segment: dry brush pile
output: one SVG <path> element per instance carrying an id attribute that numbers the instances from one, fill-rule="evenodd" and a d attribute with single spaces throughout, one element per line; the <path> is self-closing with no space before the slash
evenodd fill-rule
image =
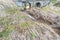
<path id="1" fill-rule="evenodd" d="M 7 7 L 7 9 L 3 10 L 0 11 L 0 40 L 60 40 L 60 36 L 56 33 L 55 33 L 51 27 L 44 23 L 34 21 L 25 14 L 18 9 L 19 8 L 14 6 L 14 8 L 12 7 Z M 0 1 L 2 1 L 6 2 L 7 1 L 1 0 Z M 9 1 L 7 2 L 9 3 Z M 11 6 L 10 4 L 12 3 L 9 4 Z M 5 8 L 5 7 L 4 6 L 4 8 Z"/>
<path id="2" fill-rule="evenodd" d="M 0 32 L 1 30 L 0 35 L 0 40 L 46 40 L 44 39 L 49 40 L 59 40 L 59 35 L 52 30 L 52 28 L 50 28 L 47 24 L 41 23 L 36 22 L 32 20 L 26 15 L 22 12 L 17 9 L 19 8 L 8 8 L 10 9 L 6 9 L 6 10 L 2 12 L 5 12 L 6 16 L 2 17 L 0 17 L 0 28 L 1 26 Z M 1 14 L 1 13 L 0 12 L 0 14 Z"/>

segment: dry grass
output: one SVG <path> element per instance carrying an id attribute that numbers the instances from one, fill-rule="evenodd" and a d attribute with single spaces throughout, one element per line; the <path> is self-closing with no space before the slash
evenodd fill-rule
<path id="1" fill-rule="evenodd" d="M 39 25 L 39 23 L 32 20 L 26 15 L 22 12 L 17 9 L 19 8 L 10 8 L 6 10 L 5 9 L 6 14 L 10 14 L 4 17 L 1 17 L 0 20 L 1 18 L 0 23 L 2 26 L 3 24 L 4 31 L 3 29 L 1 33 L 0 31 L 0 39 L 3 40 L 3 39 L 6 40 L 46 40 L 44 39 L 49 40 L 58 40 L 59 39 L 59 35 L 54 32 L 49 26 L 44 24 L 45 23 L 40 23 Z M 0 12 L 0 14 L 1 14 L 1 13 Z"/>

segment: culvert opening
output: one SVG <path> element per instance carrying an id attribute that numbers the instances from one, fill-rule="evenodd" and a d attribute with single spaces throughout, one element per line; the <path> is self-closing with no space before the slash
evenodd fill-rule
<path id="1" fill-rule="evenodd" d="M 31 8 L 31 3 L 26 3 L 26 8 Z"/>
<path id="2" fill-rule="evenodd" d="M 41 7 L 41 3 L 39 2 L 37 2 L 36 5 L 37 7 Z"/>

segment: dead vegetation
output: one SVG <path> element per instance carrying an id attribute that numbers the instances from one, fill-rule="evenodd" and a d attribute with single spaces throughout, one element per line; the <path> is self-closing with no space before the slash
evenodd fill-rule
<path id="1" fill-rule="evenodd" d="M 60 16 L 59 16 L 59 13 L 57 13 L 59 10 L 54 10 L 51 8 L 50 7 L 47 6 L 47 7 L 44 7 L 45 8 L 39 9 L 39 8 L 32 8 L 32 9 L 29 9 L 28 13 L 30 15 L 33 17 L 37 20 L 41 21 L 42 20 L 44 21 L 44 23 L 46 23 L 51 26 L 52 28 L 57 29 L 59 31 L 60 30 Z M 51 11 L 52 9 L 53 11 Z M 58 31 L 57 33 L 59 33 Z M 49 7 L 47 8 L 47 7 Z"/>
<path id="2" fill-rule="evenodd" d="M 8 40 L 9 39 L 9 40 L 45 40 L 46 39 L 46 40 L 59 40 L 59 35 L 52 30 L 52 28 L 50 28 L 50 26 L 48 26 L 47 24 L 41 23 L 40 22 L 37 22 L 30 19 L 27 15 L 17 9 L 14 8 L 13 9 L 10 8 L 10 9 L 5 10 L 6 14 L 10 14 L 4 17 L 1 17 L 0 19 L 1 19 L 1 22 L 0 23 L 1 25 L 3 25 L 3 28 L 5 29 L 0 32 L 0 38 L 1 40 Z M 2 18 L 2 19 L 1 18 Z M 1 30 L 1 29 L 0 30 Z"/>
<path id="3" fill-rule="evenodd" d="M 60 33 L 60 31 L 59 30 L 56 30 L 56 32 L 51 28 L 52 26 L 47 23 L 50 23 L 50 24 L 52 23 L 55 24 L 55 22 L 58 23 L 59 21 L 57 22 L 57 20 L 60 20 L 60 18 L 59 18 L 60 16 L 57 16 L 55 15 L 57 13 L 57 15 L 59 15 L 60 12 L 59 10 L 58 11 L 54 9 L 54 12 L 53 12 L 53 9 L 50 9 L 50 7 L 47 8 L 47 7 L 44 7 L 45 8 L 39 9 L 39 8 L 33 8 L 34 10 L 31 9 L 31 10 L 29 10 L 30 12 L 28 13 L 33 16 L 37 21 L 32 20 L 28 15 L 25 14 L 26 13 L 19 10 L 19 8 L 18 7 L 15 7 L 16 5 L 12 2 L 12 3 L 10 3 L 11 2 L 10 0 L 8 1 L 7 0 L 0 0 L 3 1 L 3 3 L 4 5 L 3 6 L 6 6 L 4 8 L 6 7 L 7 9 L 3 10 L 0 11 L 0 40 L 60 40 L 60 36 L 57 34 L 58 31 Z M 53 13 L 56 12 L 54 15 Z M 8 5 L 8 8 L 7 8 Z M 6 2 L 4 3 L 4 2 Z M 13 4 L 11 5 L 11 4 Z M 15 5 L 13 6 L 13 5 Z M 42 10 L 40 11 L 40 10 Z M 50 14 L 50 13 L 52 13 Z M 58 25 L 60 25 L 58 24 Z M 2 2 L 1 2 L 2 3 Z M 6 3 L 7 2 L 7 3 Z M 10 4 L 9 3 L 10 3 Z M 49 9 L 48 8 L 49 8 Z M 53 13 L 52 12 L 53 12 Z M 49 13 L 49 14 L 48 13 Z M 52 14 L 52 15 L 51 15 Z M 52 16 L 53 15 L 53 16 Z M 54 25 L 55 26 L 55 25 Z"/>

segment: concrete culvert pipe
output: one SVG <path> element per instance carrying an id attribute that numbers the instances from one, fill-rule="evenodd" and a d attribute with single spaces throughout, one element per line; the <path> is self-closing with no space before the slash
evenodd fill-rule
<path id="1" fill-rule="evenodd" d="M 31 8 L 31 4 L 30 3 L 26 3 L 26 9 L 27 9 Z"/>
<path id="2" fill-rule="evenodd" d="M 36 7 L 41 7 L 41 3 L 39 2 L 37 2 L 36 5 Z"/>

